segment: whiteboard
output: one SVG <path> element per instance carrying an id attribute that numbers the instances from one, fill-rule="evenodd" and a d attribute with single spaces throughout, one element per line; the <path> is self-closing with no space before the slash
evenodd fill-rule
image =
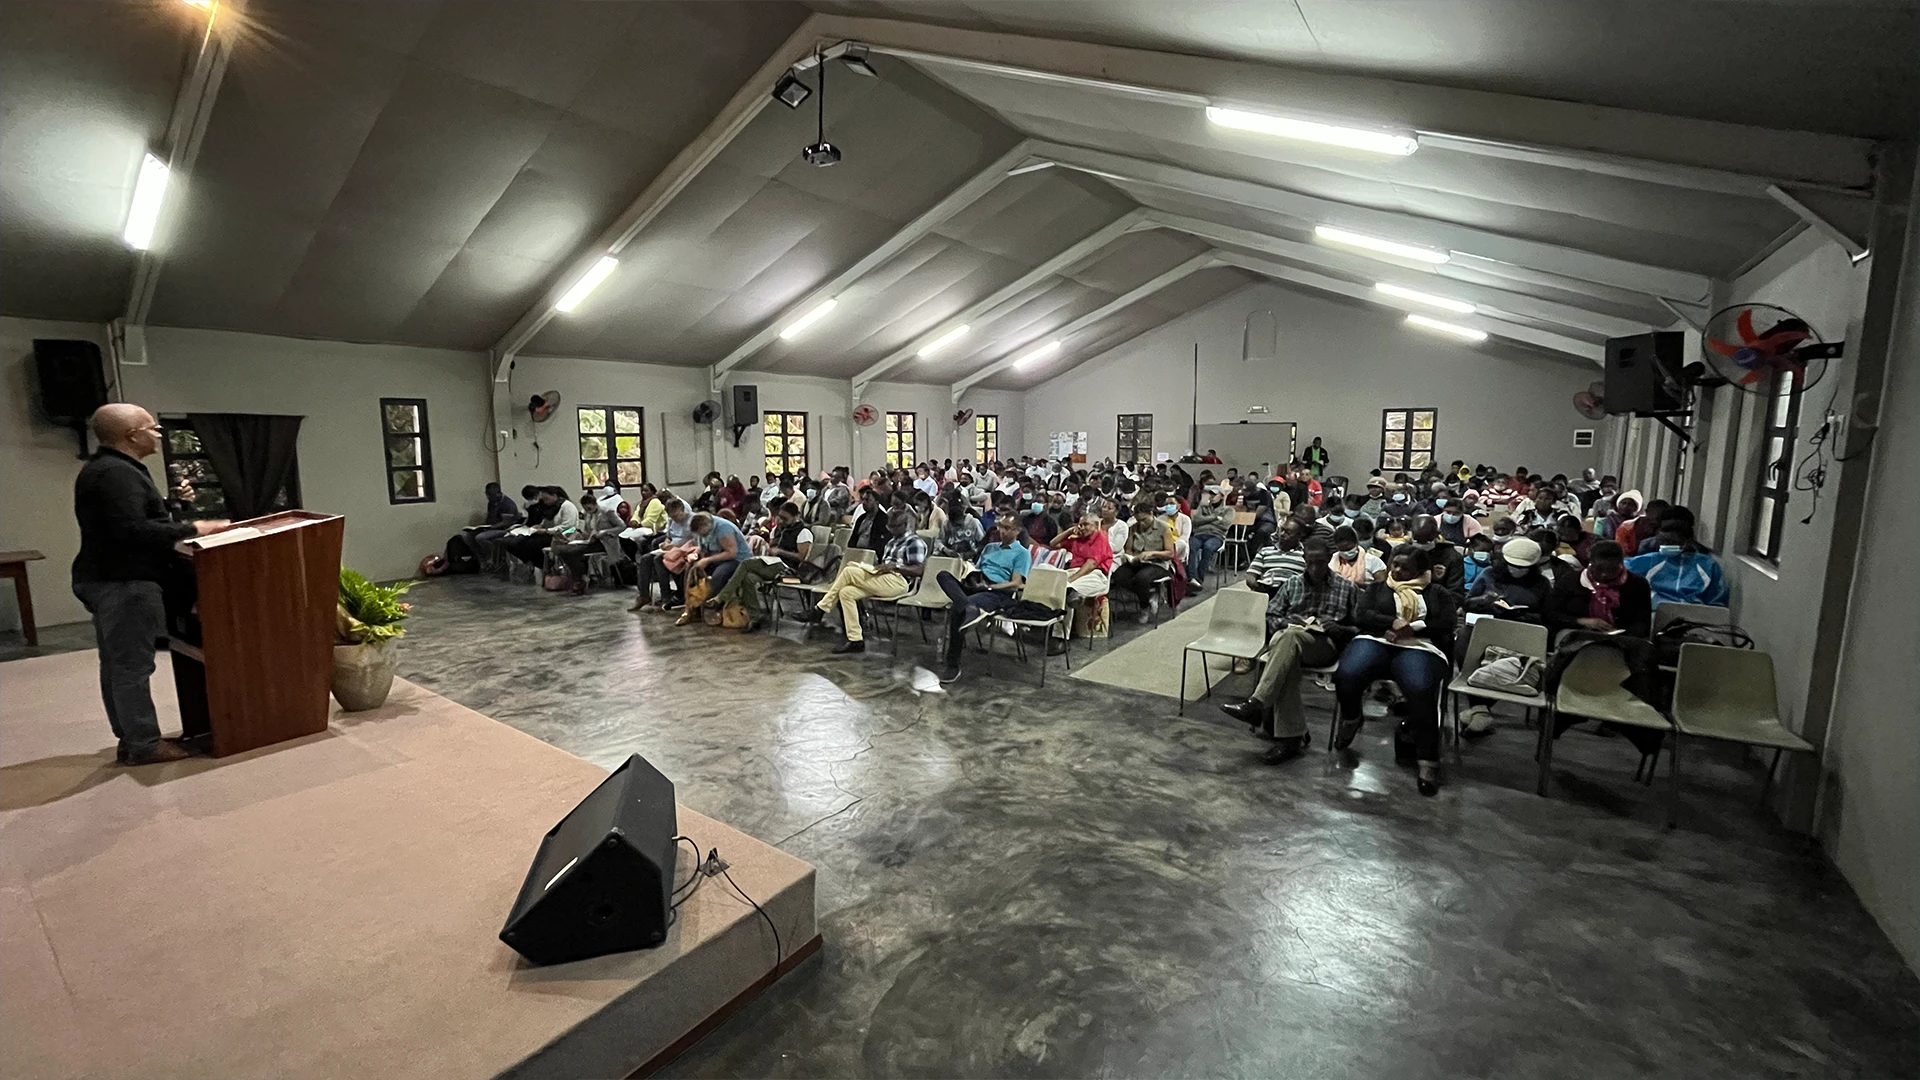
<path id="1" fill-rule="evenodd" d="M 1223 467 L 1206 466 L 1222 476 L 1225 467 L 1237 467 L 1243 474 L 1251 471 L 1270 476 L 1274 470 L 1291 460 L 1295 452 L 1296 424 L 1292 422 L 1248 422 L 1244 423 L 1198 425 L 1194 452 L 1204 455 L 1209 448 L 1216 450 L 1222 459 Z"/>

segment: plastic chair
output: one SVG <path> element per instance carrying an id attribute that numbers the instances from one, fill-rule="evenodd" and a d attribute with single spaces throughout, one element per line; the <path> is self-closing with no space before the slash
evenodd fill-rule
<path id="1" fill-rule="evenodd" d="M 1782 752 L 1815 753 L 1817 748 L 1780 724 L 1773 665 L 1768 653 L 1690 642 L 1681 645 L 1672 709 L 1677 734 L 1774 749 L 1760 801 L 1765 804 Z M 1678 736 L 1671 766 L 1678 773 Z"/>
<path id="2" fill-rule="evenodd" d="M 1215 596 L 1206 634 L 1183 646 L 1181 687 L 1178 713 L 1183 716 L 1190 654 L 1197 652 L 1202 655 L 1202 668 L 1206 689 L 1202 699 L 1211 696 L 1212 684 L 1205 658 L 1214 655 L 1228 656 L 1235 659 L 1256 660 L 1265 654 L 1268 644 L 1265 621 L 1266 596 L 1247 590 L 1227 589 Z"/>
<path id="3" fill-rule="evenodd" d="M 843 525 L 832 528 L 828 542 L 837 549 L 845 550 L 850 542 L 853 528 L 849 525 Z"/>
<path id="4" fill-rule="evenodd" d="M 1556 719 L 1559 713 L 1670 734 L 1675 728 L 1663 714 L 1627 690 L 1623 684 L 1630 674 L 1623 654 L 1610 648 L 1589 646 L 1576 655 L 1564 670 L 1547 717 L 1541 723 L 1538 757 L 1539 767 L 1537 794 L 1547 796 Z M 1668 827 L 1675 822 L 1678 777 L 1677 758 L 1670 760 L 1670 776 L 1675 787 L 1669 800 Z"/>
<path id="5" fill-rule="evenodd" d="M 1461 708 L 1459 700 L 1461 696 L 1520 705 L 1530 714 L 1537 709 L 1546 709 L 1548 702 L 1543 691 L 1525 695 L 1473 686 L 1467 682 L 1468 676 L 1479 667 L 1488 647 L 1498 647 L 1540 659 L 1544 663 L 1548 648 L 1548 634 L 1545 626 L 1483 617 L 1473 624 L 1461 672 L 1446 687 L 1448 709 L 1442 715 L 1450 715 L 1456 762 L 1460 755 Z"/>
<path id="6" fill-rule="evenodd" d="M 1666 626 L 1681 620 L 1712 626 L 1730 626 L 1732 621 L 1730 608 L 1724 606 L 1692 604 L 1673 601 L 1657 604 L 1653 613 L 1652 634 L 1658 636 Z"/>
<path id="7" fill-rule="evenodd" d="M 1016 645 L 1023 663 L 1025 659 L 1025 647 L 1018 636 L 1023 629 L 1040 629 L 1044 631 L 1040 659 L 1040 685 L 1044 687 L 1049 645 L 1057 629 L 1062 639 L 1069 641 L 1069 648 L 1063 652 L 1066 668 L 1071 669 L 1070 622 L 1071 615 L 1067 605 L 1067 587 L 1069 572 L 1059 568 L 1042 566 L 1032 568 L 1021 595 L 1021 599 L 1034 602 L 1059 613 L 1047 619 L 1024 619 L 1014 618 L 995 612 L 991 621 L 996 626 L 1013 627 Z M 987 648 L 991 654 L 991 636 Z"/>
<path id="8" fill-rule="evenodd" d="M 922 573 L 912 591 L 891 601 L 892 619 L 888 632 L 897 641 L 897 624 L 902 607 L 919 612 L 950 609 L 953 601 L 937 583 L 937 573 L 944 571 L 960 577 L 964 568 L 964 561 L 955 557 L 931 556 L 926 559 Z M 924 619 L 921 619 L 920 628 L 923 643 L 927 640 Z"/>

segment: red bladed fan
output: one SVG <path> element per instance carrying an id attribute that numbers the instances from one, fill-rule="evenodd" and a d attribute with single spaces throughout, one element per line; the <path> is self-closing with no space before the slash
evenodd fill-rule
<path id="1" fill-rule="evenodd" d="M 1824 374 L 1828 361 L 1841 355 L 1843 343 L 1827 343 L 1806 321 L 1784 308 L 1760 302 L 1728 307 L 1712 315 L 1702 333 L 1702 355 L 1707 367 L 1718 377 L 1748 393 L 1770 393 L 1775 373 L 1786 372 L 1795 377 L 1802 392 L 1816 384 Z"/>
<path id="2" fill-rule="evenodd" d="M 871 405 L 863 404 L 853 410 L 852 419 L 858 426 L 870 426 L 878 420 L 878 412 Z"/>
<path id="3" fill-rule="evenodd" d="M 529 401 L 528 408 L 530 419 L 535 423 L 540 423 L 550 419 L 561 400 L 559 391 L 551 390 L 542 394 L 533 396 Z"/>
<path id="4" fill-rule="evenodd" d="M 964 408 L 956 411 L 952 417 L 955 427 L 963 427 L 973 419 L 975 414 L 974 410 L 970 408 Z"/>
<path id="5" fill-rule="evenodd" d="M 1576 393 L 1573 398 L 1574 407 L 1584 417 L 1590 420 L 1601 420 L 1605 418 L 1604 397 L 1605 385 L 1604 381 L 1594 381 L 1587 390 Z"/>

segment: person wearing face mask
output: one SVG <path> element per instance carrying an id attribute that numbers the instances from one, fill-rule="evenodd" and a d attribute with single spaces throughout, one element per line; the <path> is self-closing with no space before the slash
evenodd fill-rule
<path id="1" fill-rule="evenodd" d="M 1472 537 L 1467 543 L 1467 556 L 1463 566 L 1464 577 L 1467 589 L 1471 591 L 1479 576 L 1487 570 L 1494 558 L 1494 546 L 1491 535 L 1483 532 Z"/>
<path id="2" fill-rule="evenodd" d="M 1728 606 L 1729 591 L 1721 565 L 1713 555 L 1696 542 L 1690 521 L 1670 517 L 1661 521 L 1655 552 L 1625 559 L 1626 568 L 1648 580 L 1654 605 L 1673 602 L 1718 606 Z"/>
<path id="3" fill-rule="evenodd" d="M 1192 521 L 1174 495 L 1170 493 L 1159 497 L 1159 512 L 1163 520 L 1174 533 L 1176 557 L 1183 565 L 1188 561 L 1191 548 Z"/>
<path id="4" fill-rule="evenodd" d="M 1458 547 L 1465 548 L 1470 540 L 1482 531 L 1481 526 L 1469 513 L 1469 503 L 1447 499 L 1437 510 L 1435 515 L 1441 537 Z"/>
<path id="5" fill-rule="evenodd" d="M 1356 604 L 1353 620 L 1360 632 L 1342 653 L 1334 679 L 1339 710 L 1333 749 L 1349 749 L 1365 719 L 1360 706 L 1367 690 L 1375 680 L 1391 679 L 1400 687 L 1407 712 L 1395 735 L 1396 757 L 1411 756 L 1418 763 L 1418 791 L 1425 796 L 1437 794 L 1439 783 L 1439 695 L 1452 671 L 1448 658 L 1453 649 L 1459 614 L 1458 601 L 1450 591 L 1432 581 L 1428 553 L 1415 546 L 1394 552 L 1387 579 L 1364 588 Z"/>
<path id="6" fill-rule="evenodd" d="M 1358 496 L 1349 495 L 1338 499 L 1329 499 L 1324 513 L 1320 519 L 1330 530 L 1351 525 L 1362 501 Z"/>
<path id="7" fill-rule="evenodd" d="M 1436 516 L 1451 502 L 1448 490 L 1444 482 L 1437 480 L 1425 481 L 1423 497 L 1416 503 L 1416 511 L 1421 514 Z"/>
<path id="8" fill-rule="evenodd" d="M 1195 506 L 1191 519 L 1187 567 L 1191 588 L 1198 590 L 1204 587 L 1207 576 L 1218 553 L 1224 545 L 1226 532 L 1231 523 L 1231 513 L 1219 491 L 1210 487 L 1202 490 L 1199 503 Z"/>
<path id="9" fill-rule="evenodd" d="M 1494 520 L 1488 530 L 1496 549 L 1518 535 L 1518 524 L 1512 517 L 1499 517 Z"/>
<path id="10" fill-rule="evenodd" d="M 1650 586 L 1646 579 L 1626 568 L 1620 546 L 1612 541 L 1594 541 L 1590 550 L 1588 564 L 1582 572 L 1566 574 L 1557 579 L 1545 611 L 1546 623 L 1554 632 L 1580 629 L 1606 632 L 1618 631 L 1644 638 L 1650 631 L 1653 599 Z"/>
<path id="11" fill-rule="evenodd" d="M 1351 526 L 1342 525 L 1334 530 L 1332 537 L 1333 557 L 1330 564 L 1334 573 L 1359 587 L 1385 578 L 1387 564 L 1376 552 L 1361 546 L 1357 531 Z"/>
<path id="12" fill-rule="evenodd" d="M 1535 623 L 1543 622 L 1543 608 L 1553 586 L 1540 569 L 1542 553 L 1539 545 L 1530 538 L 1518 536 L 1503 544 L 1487 570 L 1478 575 L 1466 598 L 1466 609 L 1469 613 L 1489 615 L 1512 621 Z"/>
<path id="13" fill-rule="evenodd" d="M 1389 520 L 1404 520 L 1409 519 L 1416 514 L 1417 510 L 1411 500 L 1408 492 L 1404 487 L 1392 492 L 1387 498 L 1379 514 L 1375 515 L 1376 519 L 1383 518 Z"/>

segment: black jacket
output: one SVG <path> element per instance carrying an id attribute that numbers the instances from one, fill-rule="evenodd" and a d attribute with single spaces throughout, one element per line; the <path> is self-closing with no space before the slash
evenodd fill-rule
<path id="1" fill-rule="evenodd" d="M 1454 641 L 1460 616 L 1460 601 L 1454 593 L 1440 583 L 1430 583 L 1422 592 L 1427 608 L 1425 638 L 1449 656 L 1453 653 Z M 1399 615 L 1398 599 L 1394 590 L 1385 582 L 1373 582 L 1362 588 L 1353 619 L 1360 633 L 1379 636 L 1388 632 Z"/>
<path id="2" fill-rule="evenodd" d="M 171 547 L 176 541 L 196 534 L 193 524 L 171 521 L 163 498 L 145 467 L 132 457 L 104 447 L 95 453 L 76 478 L 74 508 L 81 535 L 81 546 L 72 566 L 73 582 L 160 580 L 167 578 L 175 557 Z"/>
<path id="3" fill-rule="evenodd" d="M 1590 590 L 1580 584 L 1582 573 L 1568 565 L 1564 573 L 1556 573 L 1554 585 L 1543 612 L 1546 625 L 1553 630 L 1585 629 L 1578 627 L 1578 619 L 1587 617 L 1590 603 Z M 1645 639 L 1650 633 L 1652 613 L 1651 591 L 1645 577 L 1629 572 L 1620 587 L 1620 601 L 1615 610 L 1615 626 L 1629 635 Z"/>

